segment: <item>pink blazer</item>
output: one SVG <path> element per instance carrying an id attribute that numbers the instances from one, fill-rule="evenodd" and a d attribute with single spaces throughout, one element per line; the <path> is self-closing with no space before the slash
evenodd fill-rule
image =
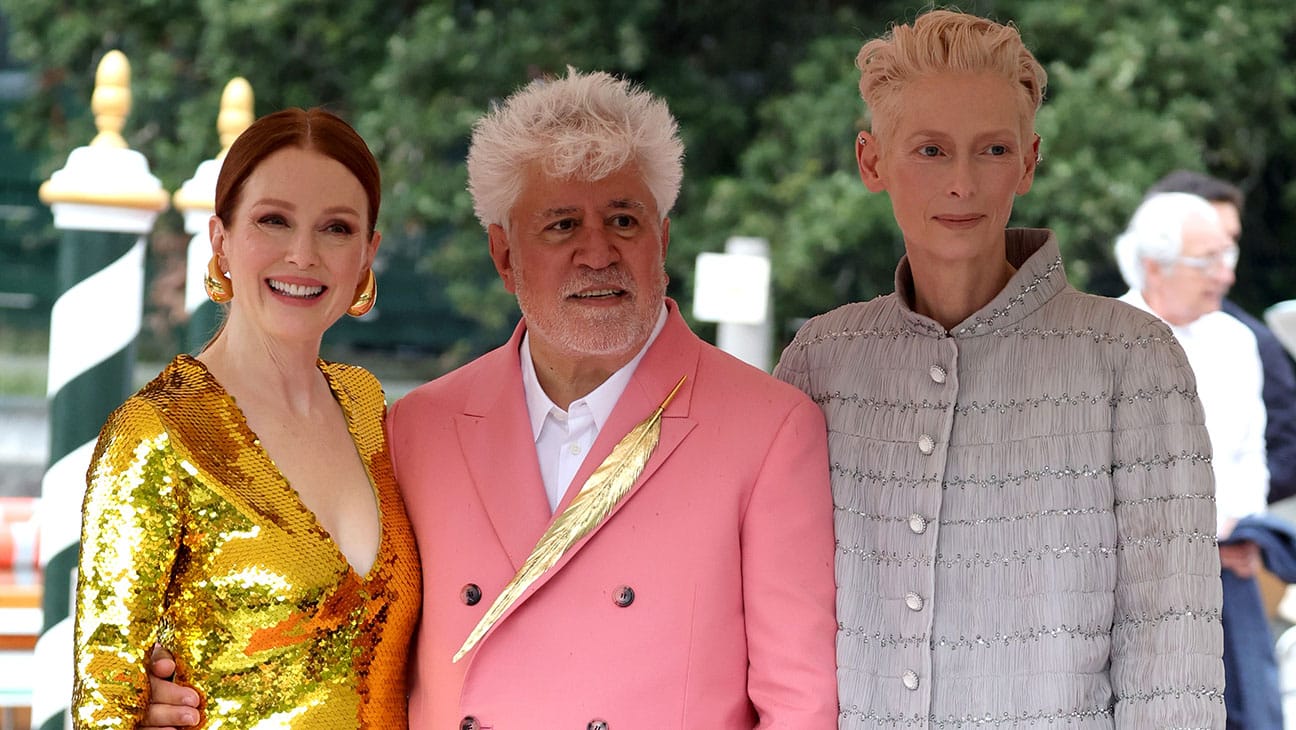
<path id="1" fill-rule="evenodd" d="M 389 422 L 396 472 L 418 540 L 424 573 L 423 615 L 412 676 L 411 728 L 624 730 L 790 728 L 828 730 L 837 726 L 832 514 L 824 423 L 819 408 L 800 392 L 698 340 L 669 301 L 669 322 L 646 355 L 590 452 L 559 511 L 623 435 L 654 411 L 683 374 L 688 379 L 663 416 L 660 443 L 632 491 L 608 518 L 528 591 L 460 663 L 450 659 L 529 553 L 551 519 L 540 476 L 524 399 L 519 361 L 522 324 L 504 347 L 412 392 L 392 407 Z"/>

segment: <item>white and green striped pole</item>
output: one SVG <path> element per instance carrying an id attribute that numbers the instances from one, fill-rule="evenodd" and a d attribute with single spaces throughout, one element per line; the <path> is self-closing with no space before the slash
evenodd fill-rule
<path id="1" fill-rule="evenodd" d="M 45 730 L 67 728 L 72 682 L 72 602 L 86 475 L 95 440 L 107 416 L 133 392 L 134 343 L 141 326 L 144 288 L 145 235 L 169 199 L 142 154 L 129 149 L 120 133 L 130 108 L 129 63 L 122 53 L 112 50 L 99 62 L 91 105 L 99 132 L 90 145 L 73 150 L 64 168 L 41 186 L 40 198 L 52 208 L 55 227 L 63 232 L 58 257 L 58 295 L 51 312 L 48 382 L 50 433 L 49 465 L 42 482 L 40 555 L 43 571 L 43 625 L 35 650 L 32 727 Z"/>
<path id="2" fill-rule="evenodd" d="M 186 230 L 191 236 L 187 252 L 185 295 L 185 311 L 188 316 L 187 349 L 195 355 L 215 333 L 218 322 L 217 306 L 208 298 L 203 283 L 211 253 L 208 222 L 214 211 L 216 182 L 222 161 L 231 144 L 254 120 L 252 87 L 243 77 L 237 77 L 228 82 L 222 94 L 217 124 L 222 149 L 216 158 L 200 163 L 193 177 L 182 185 L 173 198 L 173 207 L 183 214 Z"/>

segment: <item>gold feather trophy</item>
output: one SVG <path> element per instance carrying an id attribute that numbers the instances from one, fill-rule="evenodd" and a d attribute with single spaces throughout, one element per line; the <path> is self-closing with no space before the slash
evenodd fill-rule
<path id="1" fill-rule="evenodd" d="M 538 578 L 555 565 L 569 549 L 605 519 L 611 511 L 629 491 L 641 473 L 659 442 L 662 414 L 685 381 L 682 377 L 654 413 L 624 436 L 587 480 L 573 500 L 544 533 L 522 566 L 482 617 L 454 657 L 455 663 L 469 652 L 507 610 Z"/>

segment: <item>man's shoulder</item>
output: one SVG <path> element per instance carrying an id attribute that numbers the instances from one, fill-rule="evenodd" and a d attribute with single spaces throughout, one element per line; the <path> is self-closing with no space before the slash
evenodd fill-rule
<path id="1" fill-rule="evenodd" d="M 1257 338 L 1255 332 L 1238 318 L 1221 310 L 1217 310 L 1202 316 L 1194 325 L 1210 335 L 1214 339 L 1225 340 L 1230 343 L 1240 346 L 1248 344 L 1254 349 L 1257 345 Z"/>
<path id="2" fill-rule="evenodd" d="M 701 338 L 676 314 L 649 349 L 635 376 L 636 380 L 663 372 L 673 373 L 677 369 L 689 370 L 696 367 L 693 399 L 695 403 L 722 406 L 739 400 L 747 403 L 760 401 L 773 407 L 783 403 L 783 409 L 794 407 L 804 396 L 798 389 L 783 382 L 767 372 L 742 360 Z"/>
<path id="3" fill-rule="evenodd" d="M 1252 315 L 1231 299 L 1226 298 L 1221 301 L 1221 307 L 1220 311 L 1238 320 L 1249 327 L 1254 330 L 1266 327 L 1261 321 Z"/>
<path id="4" fill-rule="evenodd" d="M 416 404 L 423 406 L 437 405 L 460 404 L 477 388 L 488 387 L 487 382 L 504 377 L 508 369 L 506 348 L 502 347 L 491 351 L 447 373 L 414 388 L 396 402 L 398 406 Z"/>
<path id="5" fill-rule="evenodd" d="M 735 399 L 757 400 L 779 410 L 789 409 L 803 403 L 810 403 L 809 398 L 799 389 L 709 343 L 703 341 L 698 364 L 698 381 L 707 385 L 699 392 L 704 397 L 722 406 L 733 403 Z"/>
<path id="6" fill-rule="evenodd" d="M 1237 320 L 1250 329 L 1261 347 L 1278 347 L 1276 354 L 1286 354 L 1286 350 L 1271 329 L 1260 319 L 1252 315 L 1232 300 L 1225 298 L 1222 303 L 1221 312 Z"/>

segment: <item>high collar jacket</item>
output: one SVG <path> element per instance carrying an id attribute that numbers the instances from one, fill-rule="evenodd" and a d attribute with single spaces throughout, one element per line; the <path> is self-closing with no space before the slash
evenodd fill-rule
<path id="1" fill-rule="evenodd" d="M 998 295 L 950 330 L 913 309 L 912 275 L 906 258 L 897 269 L 896 293 L 839 308 L 809 321 L 785 351 L 775 373 L 805 390 L 825 410 L 836 511 L 839 693 L 842 730 L 980 730 L 987 728 L 1094 730 L 1224 729 L 1220 579 L 1208 437 L 1189 362 L 1164 323 L 1124 303 L 1075 291 L 1067 282 L 1056 239 L 1045 230 L 1008 229 L 1005 254 L 1017 271 Z"/>

